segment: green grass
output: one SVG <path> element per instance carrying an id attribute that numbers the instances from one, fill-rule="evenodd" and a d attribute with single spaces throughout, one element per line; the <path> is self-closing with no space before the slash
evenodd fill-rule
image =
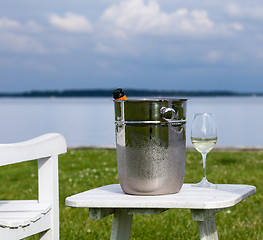
<path id="1" fill-rule="evenodd" d="M 88 209 L 84 209 L 70 208 L 65 206 L 65 197 L 94 188 L 108 184 L 118 183 L 116 156 L 116 150 L 70 150 L 67 154 L 60 156 L 59 166 L 60 188 L 60 239 L 64 240 L 99 239 L 110 239 L 110 233 L 112 221 L 112 215 L 100 220 L 88 220 Z M 263 217 L 262 205 L 263 201 L 262 185 L 263 181 L 263 152 L 220 152 L 212 151 L 207 158 L 207 178 L 214 183 L 243 184 L 255 185 L 257 188 L 257 193 L 251 197 L 231 208 L 225 209 L 216 215 L 216 220 L 219 238 L 226 240 L 240 239 L 261 240 L 263 236 L 261 229 Z M 142 240 L 149 240 L 156 239 L 160 240 L 199 239 L 197 224 L 192 220 L 190 210 L 180 210 L 170 210 L 158 215 L 134 215 L 131 235 L 131 239 Z M 2 183 L 0 193 L 0 199 L 37 199 L 37 164 L 34 160 L 33 162 L 24 163 L 7 166 L 1 168 L 0 179 Z M 189 151 L 186 155 L 186 165 L 185 182 L 190 183 L 194 183 L 200 181 L 202 174 L 202 170 L 201 155 L 195 151 Z M 35 236 L 26 239 L 31 240 L 37 239 Z"/>

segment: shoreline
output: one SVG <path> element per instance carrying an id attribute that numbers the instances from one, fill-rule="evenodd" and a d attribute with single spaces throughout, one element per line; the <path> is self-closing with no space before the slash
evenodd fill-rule
<path id="1" fill-rule="evenodd" d="M 263 146 L 217 146 L 211 151 L 263 151 Z M 107 145 L 103 146 L 95 146 L 89 145 L 91 146 L 69 146 L 68 149 L 71 150 L 80 150 L 97 149 L 112 150 L 116 150 L 116 146 Z M 186 149 L 186 151 L 196 151 L 194 147 L 192 146 L 187 146 Z"/>

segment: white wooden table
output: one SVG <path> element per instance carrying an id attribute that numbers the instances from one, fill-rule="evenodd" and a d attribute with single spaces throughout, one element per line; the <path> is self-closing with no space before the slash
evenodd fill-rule
<path id="1" fill-rule="evenodd" d="M 193 221 L 197 221 L 201 240 L 211 240 L 218 239 L 214 215 L 218 212 L 225 208 L 233 206 L 248 197 L 256 193 L 256 189 L 254 186 L 246 185 L 241 185 L 219 184 L 217 189 L 193 187 L 189 184 L 184 184 L 180 192 L 176 194 L 153 196 L 146 196 L 130 195 L 123 193 L 119 184 L 114 184 L 101 187 L 71 196 L 66 199 L 66 205 L 72 207 L 85 208 L 89 208 L 89 217 L 92 219 L 100 219 L 114 213 L 114 215 L 111 236 L 111 240 L 129 240 L 133 214 L 155 214 L 160 213 L 168 209 L 191 209 Z"/>

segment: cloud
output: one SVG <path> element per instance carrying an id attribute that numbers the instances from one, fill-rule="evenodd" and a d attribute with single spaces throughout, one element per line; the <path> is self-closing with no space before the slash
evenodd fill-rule
<path id="1" fill-rule="evenodd" d="M 0 69 L 3 69 L 9 71 L 13 71 L 17 72 L 17 71 L 22 69 L 27 71 L 28 72 L 34 72 L 36 71 L 42 73 L 54 73 L 58 72 L 58 71 L 54 65 L 48 62 L 48 63 L 42 60 L 44 59 L 32 58 L 27 58 L 29 57 L 21 58 L 1 57 L 0 58 Z"/>
<path id="2" fill-rule="evenodd" d="M 122 2 L 118 5 L 114 5 L 105 10 L 103 14 L 102 19 L 104 23 L 113 25 L 116 28 L 131 32 L 143 34 L 146 33 L 150 33 L 155 35 L 162 34 L 198 34 L 206 32 L 211 30 L 214 25 L 213 21 L 209 18 L 208 13 L 204 10 L 189 10 L 185 8 L 181 8 L 173 12 L 169 13 L 161 11 L 160 7 L 156 0 L 145 1 L 143 0 L 129 0 Z"/>
<path id="3" fill-rule="evenodd" d="M 24 28 L 26 31 L 35 32 L 42 32 L 44 31 L 43 27 L 39 25 L 39 24 L 32 20 L 29 20 L 29 22 L 28 20 L 24 26 Z"/>
<path id="4" fill-rule="evenodd" d="M 25 23 L 20 22 L 3 16 L 0 20 L 0 52 L 24 53 L 39 54 L 44 54 L 48 53 L 48 50 L 32 36 L 30 34 L 38 32 L 43 32 L 44 29 L 38 24 L 34 20 L 30 20 Z"/>
<path id="5" fill-rule="evenodd" d="M 209 16 L 213 14 L 206 9 L 189 8 L 183 7 L 171 9 L 170 11 L 164 10 L 156 0 L 125 0 L 106 8 L 99 21 L 95 32 L 99 43 L 94 47 L 94 51 L 113 56 L 118 55 L 133 57 L 146 56 L 151 60 L 157 51 L 159 56 L 164 56 L 168 59 L 186 59 L 189 55 L 192 61 L 194 53 L 191 55 L 190 51 L 200 51 L 197 58 L 202 61 L 215 63 L 221 61 L 224 57 L 224 49 L 217 51 L 210 50 L 217 47 L 210 42 L 218 42 L 218 39 L 227 39 L 228 44 L 231 40 L 241 36 L 244 29 L 243 25 L 237 21 L 232 21 L 228 19 L 220 20 L 217 18 L 213 19 Z M 193 48 L 187 45 L 195 40 Z M 200 46 L 198 50 L 195 49 L 198 44 Z M 208 42 L 210 46 L 207 46 Z"/>
<path id="6" fill-rule="evenodd" d="M 235 22 L 230 24 L 229 23 L 229 27 L 236 31 L 242 31 L 244 29 L 242 24 Z"/>
<path id="7" fill-rule="evenodd" d="M 256 57 L 259 59 L 263 59 L 263 49 L 258 49 L 256 53 Z"/>
<path id="8" fill-rule="evenodd" d="M 84 33 L 91 32 L 92 30 L 92 26 L 91 24 L 85 16 L 74 14 L 69 12 L 65 14 L 65 17 L 61 17 L 55 14 L 51 14 L 49 17 L 49 23 L 55 27 L 62 30 L 70 32 L 75 32 Z"/>
<path id="9" fill-rule="evenodd" d="M 46 48 L 45 48 L 38 42 L 31 37 L 26 35 L 19 35 L 19 34 L 3 32 L 4 33 L 0 33 L 0 52 L 5 52 L 26 53 L 42 54 L 46 54 L 48 52 Z"/>
<path id="10" fill-rule="evenodd" d="M 209 51 L 205 58 L 208 62 L 217 62 L 221 60 L 223 56 L 222 57 L 222 52 L 217 50 L 213 50 Z"/>
<path id="11" fill-rule="evenodd" d="M 108 62 L 104 61 L 96 61 L 95 63 L 97 66 L 98 67 L 103 70 L 107 70 L 110 69 L 110 64 Z"/>
<path id="12" fill-rule="evenodd" d="M 22 25 L 18 22 L 14 20 L 9 19 L 5 17 L 1 17 L 3 18 L 0 18 L 0 28 L 1 30 L 12 29 L 19 29 L 21 26 Z"/>
<path id="13" fill-rule="evenodd" d="M 228 3 L 230 4 L 226 5 L 225 10 L 228 15 L 233 16 L 240 16 L 242 13 L 241 5 L 240 7 L 238 4 L 232 3 Z"/>
<path id="14" fill-rule="evenodd" d="M 42 27 L 34 21 L 32 20 L 27 21 L 25 24 L 23 24 L 15 20 L 7 18 L 8 17 L 4 17 L 0 18 L 0 30 L 5 31 L 16 31 L 33 32 L 41 32 L 43 31 L 43 27 Z"/>
<path id="15" fill-rule="evenodd" d="M 114 53 L 114 49 L 113 49 L 109 47 L 104 44 L 100 43 L 97 43 L 94 49 L 95 51 L 103 53 Z"/>
<path id="16" fill-rule="evenodd" d="M 36 70 L 40 72 L 53 73 L 58 72 L 58 71 L 55 66 L 49 63 L 42 62 L 38 60 L 36 60 L 38 61 L 29 59 L 24 61 L 22 62 L 24 63 L 19 63 L 25 67 L 26 69 L 35 70 Z"/>
<path id="17" fill-rule="evenodd" d="M 235 3 L 228 3 L 225 8 L 225 12 L 231 17 L 239 18 L 243 18 L 258 19 L 263 20 L 263 7 L 261 6 L 251 7 L 247 7 L 239 5 Z"/>

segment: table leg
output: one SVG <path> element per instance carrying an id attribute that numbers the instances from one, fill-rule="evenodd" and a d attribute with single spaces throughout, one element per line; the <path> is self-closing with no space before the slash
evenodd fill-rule
<path id="1" fill-rule="evenodd" d="M 131 227 L 132 225 L 132 221 L 133 215 L 128 213 L 127 209 L 115 209 L 113 220 L 111 235 L 111 240 L 129 240 L 130 236 Z"/>
<path id="2" fill-rule="evenodd" d="M 197 221 L 199 231 L 200 239 L 203 240 L 218 240 L 217 230 L 215 220 L 215 216 L 214 218 L 215 213 L 219 212 L 221 210 L 215 209 L 208 210 L 204 209 L 192 209 L 192 217 L 194 221 Z"/>

